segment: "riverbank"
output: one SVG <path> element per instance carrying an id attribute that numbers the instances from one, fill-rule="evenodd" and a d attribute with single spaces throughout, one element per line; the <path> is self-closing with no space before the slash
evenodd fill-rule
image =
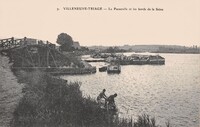
<path id="1" fill-rule="evenodd" d="M 26 72 L 22 70 L 14 72 L 18 78 L 18 82 L 23 83 L 27 83 L 23 89 L 24 96 L 20 101 L 14 113 L 12 125 L 14 127 L 28 127 L 26 126 L 41 127 L 45 126 L 52 127 L 58 127 L 56 126 L 65 127 L 63 126 L 72 127 L 132 127 L 140 127 L 144 125 L 147 127 L 156 127 L 155 118 L 150 119 L 150 117 L 146 115 L 139 117 L 135 123 L 132 119 L 121 119 L 116 115 L 112 115 L 105 110 L 101 109 L 95 99 L 88 97 L 83 97 L 82 93 L 80 90 L 81 83 L 76 82 L 72 83 L 67 81 L 47 74 L 38 70 L 35 70 L 30 72 Z"/>
<path id="2" fill-rule="evenodd" d="M 16 76 L 18 77 L 18 81 L 28 84 L 23 88 L 24 96 L 20 101 L 19 104 L 14 113 L 14 117 L 12 125 L 13 127 L 42 126 L 54 127 L 59 126 L 61 127 L 66 126 L 76 127 L 89 126 L 107 126 L 107 122 L 106 113 L 100 108 L 95 100 L 90 98 L 84 98 L 80 89 L 80 83 L 68 83 L 64 80 L 46 74 L 46 73 L 36 70 L 31 72 L 19 71 L 15 72 Z"/>
<path id="3" fill-rule="evenodd" d="M 9 67 L 9 59 L 6 57 L 1 57 L 1 68 L 6 67 L 6 74 L 1 76 L 1 82 L 6 84 L 6 87 L 1 85 L 1 88 L 5 88 L 9 94 L 10 98 L 5 98 L 1 95 L 1 101 L 4 101 L 1 108 L 2 109 L 1 114 L 6 114 L 0 118 L 0 119 L 3 126 L 20 127 L 25 127 L 29 126 L 38 127 L 42 127 L 46 126 L 51 127 L 65 127 L 63 126 L 72 127 L 134 127 L 140 127 L 144 126 L 149 127 L 156 127 L 156 123 L 154 118 L 151 119 L 149 116 L 145 115 L 138 117 L 138 120 L 126 119 L 118 118 L 118 115 L 114 115 L 108 114 L 108 112 L 100 108 L 98 104 L 95 99 L 88 97 L 84 97 L 80 89 L 81 83 L 75 82 L 70 82 L 48 74 L 40 70 L 35 69 L 27 71 L 21 70 L 11 70 L 14 72 L 12 73 Z M 20 87 L 17 86 L 21 84 L 25 84 Z"/>
<path id="4" fill-rule="evenodd" d="M 15 77 L 10 69 L 11 64 L 9 64 L 9 60 L 7 57 L 3 56 L 0 55 L 0 127 L 9 127 L 11 122 L 13 118 L 13 113 L 20 99 L 23 95 L 21 91 L 22 91 L 23 86 L 24 85 L 17 82 L 17 78 Z"/>

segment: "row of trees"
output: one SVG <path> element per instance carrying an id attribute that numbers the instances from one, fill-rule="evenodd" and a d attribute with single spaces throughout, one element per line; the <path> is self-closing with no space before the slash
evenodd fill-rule
<path id="1" fill-rule="evenodd" d="M 60 45 L 60 50 L 63 51 L 72 51 L 76 50 L 73 45 L 74 43 L 74 42 L 71 36 L 66 33 L 62 33 L 58 35 L 56 43 Z M 109 53 L 122 52 L 126 52 L 126 50 L 120 49 L 117 47 L 110 47 L 106 49 L 103 51 Z M 83 51 L 88 51 L 90 50 L 86 47 L 82 47 L 78 50 Z"/>
<path id="2" fill-rule="evenodd" d="M 110 47 L 106 49 L 103 51 L 109 53 L 124 52 L 127 52 L 127 50 L 121 49 L 118 47 Z"/>

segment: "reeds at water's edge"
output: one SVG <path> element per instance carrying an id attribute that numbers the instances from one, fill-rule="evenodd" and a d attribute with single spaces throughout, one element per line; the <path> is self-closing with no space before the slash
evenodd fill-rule
<path id="1" fill-rule="evenodd" d="M 101 109 L 95 99 L 88 97 L 83 97 L 80 87 L 81 83 L 77 82 L 71 83 L 57 77 L 52 76 L 38 70 L 34 70 L 30 72 L 22 71 L 23 70 L 12 71 L 17 77 L 19 83 L 24 83 L 26 84 L 22 91 L 24 95 L 20 102 L 15 110 L 13 119 L 11 125 L 13 127 L 29 127 L 27 126 L 34 127 L 158 127 L 156 124 L 155 118 L 151 118 L 147 115 L 138 116 L 138 120 L 135 121 L 131 118 L 120 118 L 116 115 L 113 117 L 108 115 L 106 111 Z M 171 126 L 167 122 L 167 127 Z"/>

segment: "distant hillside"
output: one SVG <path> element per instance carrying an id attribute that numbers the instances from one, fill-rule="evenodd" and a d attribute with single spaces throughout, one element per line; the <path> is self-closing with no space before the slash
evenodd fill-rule
<path id="1" fill-rule="evenodd" d="M 144 51 L 152 50 L 150 51 L 154 50 L 158 50 L 160 47 L 173 48 L 184 48 L 184 46 L 172 45 L 126 45 L 122 46 L 115 46 L 121 49 L 127 50 L 131 50 L 129 49 L 134 50 L 146 50 Z M 107 47 L 112 47 L 110 46 L 91 46 L 87 48 L 92 49 L 94 50 L 97 49 L 103 50 L 109 48 Z"/>
<path id="2" fill-rule="evenodd" d="M 194 46 L 190 47 L 175 45 L 126 45 L 122 46 L 114 46 L 117 47 L 120 49 L 127 50 L 127 51 L 142 52 L 155 52 L 172 53 L 200 53 L 200 47 Z M 111 46 L 92 46 L 87 48 L 94 50 L 99 50 L 101 51 L 106 49 L 110 47 Z"/>
<path id="3" fill-rule="evenodd" d="M 100 50 L 104 50 L 108 48 L 109 47 L 111 46 L 89 46 L 88 48 L 91 50 L 95 50 L 99 49 Z"/>

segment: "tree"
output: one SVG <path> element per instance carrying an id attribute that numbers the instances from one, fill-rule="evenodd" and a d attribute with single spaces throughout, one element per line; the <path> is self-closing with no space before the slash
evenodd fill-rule
<path id="1" fill-rule="evenodd" d="M 110 47 L 105 50 L 105 52 L 111 53 L 122 52 L 126 52 L 126 50 L 120 49 L 120 48 L 116 46 L 114 47 Z"/>
<path id="2" fill-rule="evenodd" d="M 73 49 L 73 42 L 74 42 L 71 36 L 66 33 L 62 33 L 58 35 L 56 43 L 60 45 L 61 52 L 62 51 L 72 51 Z"/>
<path id="3" fill-rule="evenodd" d="M 84 46 L 81 46 L 81 51 L 89 51 L 89 48 Z"/>

